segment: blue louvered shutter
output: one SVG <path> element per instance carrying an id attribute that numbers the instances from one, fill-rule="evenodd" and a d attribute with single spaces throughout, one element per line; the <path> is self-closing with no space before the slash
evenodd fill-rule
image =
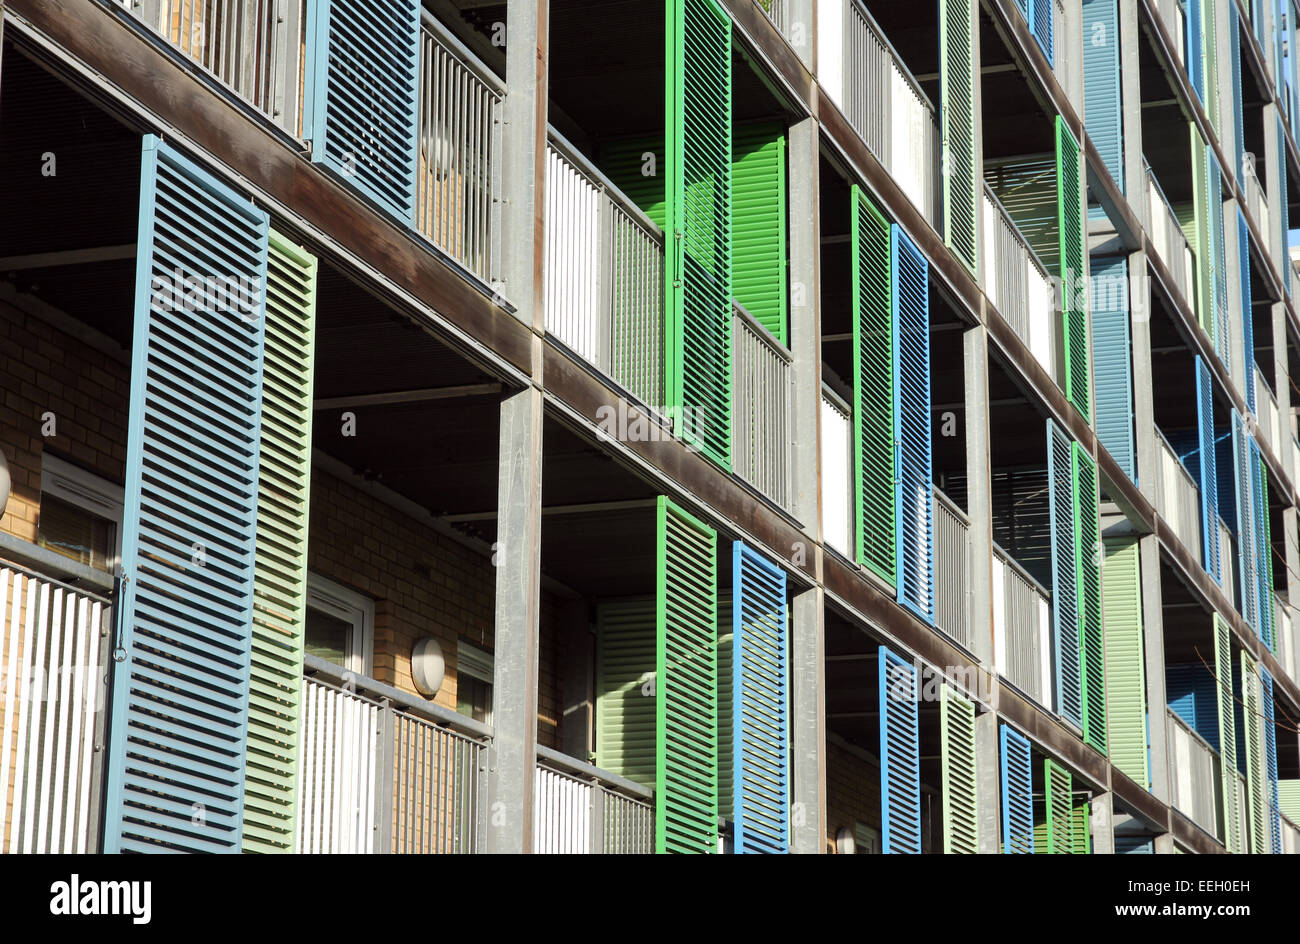
<path id="1" fill-rule="evenodd" d="M 303 136 L 311 143 L 313 161 L 329 168 L 380 208 L 409 226 L 414 226 L 418 151 L 419 55 L 421 5 L 419 0 L 309 0 L 306 21 Z"/>
<path id="2" fill-rule="evenodd" d="M 1185 8 L 1184 39 L 1184 59 L 1189 80 L 1194 91 L 1203 103 L 1205 98 L 1204 77 L 1202 53 L 1202 29 L 1201 0 L 1184 0 Z"/>
<path id="3" fill-rule="evenodd" d="M 931 434 L 928 263 L 912 241 L 895 223 L 891 229 L 893 355 L 896 390 L 894 399 L 895 425 L 899 437 L 895 500 L 897 544 L 897 599 L 931 624 L 934 620 L 932 450 Z"/>
<path id="4" fill-rule="evenodd" d="M 1007 854 L 1031 854 L 1035 852 L 1031 746 L 1027 738 L 1004 724 L 999 729 L 1002 830 L 1002 853 Z"/>
<path id="5" fill-rule="evenodd" d="M 1153 841 L 1150 837 L 1118 834 L 1114 836 L 1114 844 L 1115 854 L 1154 854 Z"/>
<path id="6" fill-rule="evenodd" d="M 1214 675 L 1210 669 L 1199 662 L 1167 665 L 1165 675 L 1168 707 L 1173 711 L 1190 727 L 1217 751 L 1220 745 L 1218 692 Z"/>
<path id="7" fill-rule="evenodd" d="M 1118 0 L 1082 0 L 1085 127 L 1103 161 L 1123 193 L 1125 186 L 1123 159 L 1122 104 L 1118 19 Z"/>
<path id="8" fill-rule="evenodd" d="M 1054 0 L 1030 0 L 1030 28 L 1049 64 L 1054 66 Z"/>
<path id="9" fill-rule="evenodd" d="M 1102 444 L 1132 481 L 1137 482 L 1134 435 L 1130 327 L 1128 299 L 1128 270 L 1126 257 L 1095 258 L 1091 261 L 1094 304 L 1092 334 L 1097 432 Z"/>
<path id="10" fill-rule="evenodd" d="M 1196 376 L 1198 433 L 1199 482 L 1201 503 L 1203 554 L 1203 564 L 1207 572 L 1217 582 L 1221 582 L 1218 519 L 1217 480 L 1212 375 L 1202 358 L 1197 356 L 1195 369 Z"/>
<path id="11" fill-rule="evenodd" d="M 882 826 L 882 852 L 921 854 L 920 760 L 918 682 L 916 667 L 883 646 L 879 648 L 878 668 Z"/>
<path id="12" fill-rule="evenodd" d="M 790 782 L 789 771 L 788 627 L 785 572 L 737 540 L 733 545 L 732 664 L 733 846 L 736 853 L 784 853 L 789 851 Z"/>
<path id="13" fill-rule="evenodd" d="M 1256 575 L 1257 561 L 1253 550 L 1256 546 L 1254 505 L 1250 462 L 1249 435 L 1240 414 L 1234 409 L 1232 413 L 1232 459 L 1235 493 L 1235 513 L 1239 548 L 1238 559 L 1239 579 L 1241 588 L 1239 606 L 1242 616 L 1257 633 L 1259 628 L 1258 595 L 1259 585 Z"/>
<path id="14" fill-rule="evenodd" d="M 1242 87 L 1242 74 L 1240 54 L 1240 24 L 1238 11 L 1235 4 L 1230 2 L 1228 6 L 1230 27 L 1230 61 L 1232 88 L 1236 178 L 1241 185 L 1245 187 L 1244 160 L 1245 143 L 1244 134 L 1244 103 Z"/>
<path id="15" fill-rule="evenodd" d="M 1078 640 L 1079 615 L 1077 590 L 1073 458 L 1070 440 L 1050 418 L 1047 422 L 1049 500 L 1052 541 L 1052 585 L 1054 657 L 1056 708 L 1059 714 L 1081 727 L 1083 723 L 1082 684 Z"/>
<path id="16" fill-rule="evenodd" d="M 1258 601 L 1258 633 L 1261 640 L 1271 651 L 1274 647 L 1272 554 L 1267 471 L 1256 442 L 1252 439 L 1248 443 L 1250 451 L 1251 494 L 1254 505 L 1257 595 Z"/>
<path id="17" fill-rule="evenodd" d="M 120 599 L 116 608 L 118 660 L 113 669 L 104 835 L 104 851 L 185 851 L 238 852 L 241 846 L 249 690 L 268 241 L 268 215 L 156 137 L 145 136 L 142 162 Z"/>
<path id="18" fill-rule="evenodd" d="M 1274 681 L 1270 673 L 1261 666 L 1263 731 L 1265 771 L 1267 834 L 1269 841 L 1268 854 L 1282 854 L 1279 800 L 1279 775 L 1276 736 L 1274 690 Z"/>
<path id="19" fill-rule="evenodd" d="M 1253 307 L 1251 289 L 1250 243 L 1248 226 L 1243 214 L 1238 210 L 1238 255 L 1240 270 L 1243 340 L 1243 354 L 1245 369 L 1245 387 L 1248 408 L 1253 415 L 1257 411 L 1254 378 L 1255 361 L 1254 354 L 1253 323 Z"/>

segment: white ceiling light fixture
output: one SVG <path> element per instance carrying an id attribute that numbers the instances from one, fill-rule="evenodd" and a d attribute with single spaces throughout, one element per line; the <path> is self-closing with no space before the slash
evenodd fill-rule
<path id="1" fill-rule="evenodd" d="M 427 636 L 416 641 L 412 648 L 411 657 L 411 669 L 413 682 L 418 692 L 426 698 L 432 698 L 439 690 L 445 677 L 446 664 L 441 645 L 434 637 Z"/>

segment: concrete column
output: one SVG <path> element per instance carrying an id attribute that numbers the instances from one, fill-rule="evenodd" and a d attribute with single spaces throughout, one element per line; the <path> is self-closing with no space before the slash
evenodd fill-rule
<path id="1" fill-rule="evenodd" d="M 501 158 L 502 225 L 500 278 L 504 284 L 497 289 L 516 310 L 516 317 L 540 331 L 544 330 L 542 298 L 542 265 L 545 152 L 547 129 L 547 85 L 549 0 L 508 0 L 506 18 L 506 83 Z"/>
<path id="2" fill-rule="evenodd" d="M 821 395 L 819 198 L 818 194 L 819 137 L 816 119 L 807 118 L 789 127 L 788 185 L 790 273 L 790 344 L 793 357 L 793 384 L 791 428 L 793 432 L 792 454 L 793 512 L 811 538 L 820 539 L 821 529 L 819 505 L 819 428 Z"/>
<path id="3" fill-rule="evenodd" d="M 1149 228 L 1149 222 L 1146 218 L 1146 181 L 1143 151 L 1139 54 L 1145 40 L 1140 33 L 1138 4 L 1121 2 L 1118 7 L 1119 28 L 1122 116 L 1123 159 L 1126 194 L 1130 205 Z"/>
<path id="4" fill-rule="evenodd" d="M 1091 813 L 1092 853 L 1100 855 L 1113 855 L 1115 850 L 1114 833 L 1113 795 L 1108 791 L 1093 796 L 1091 800 Z"/>
<path id="5" fill-rule="evenodd" d="M 1001 834 L 1001 810 L 998 720 L 995 711 L 989 710 L 977 715 L 975 719 L 979 848 L 980 854 L 997 854 L 1000 848 Z"/>
<path id="6" fill-rule="evenodd" d="M 968 549 L 970 556 L 969 617 L 975 656 L 992 672 L 994 668 L 992 590 L 992 522 L 988 372 L 988 343 L 986 327 L 979 325 L 965 331 L 963 337 L 966 468 L 967 480 L 967 512 L 970 522 Z"/>
<path id="7" fill-rule="evenodd" d="M 791 703 L 792 813 L 791 848 L 793 853 L 816 854 L 825 852 L 826 825 L 824 627 L 824 593 L 819 586 L 802 591 L 793 598 L 791 609 Z"/>
<path id="8" fill-rule="evenodd" d="M 813 9 L 816 0 L 789 0 L 786 5 L 788 9 L 789 24 L 786 37 L 806 68 L 811 71 L 815 70 L 814 14 Z"/>
<path id="9" fill-rule="evenodd" d="M 488 851 L 496 853 L 520 853 L 532 850 L 533 820 L 533 783 L 536 753 L 540 595 L 541 490 L 543 401 L 540 389 L 531 386 L 509 395 L 501 402 L 499 468 L 498 535 L 492 558 L 496 567 L 493 713 L 494 719 L 494 770 L 492 800 L 486 813 L 485 833 Z"/>
<path id="10" fill-rule="evenodd" d="M 1167 804 L 1171 798 L 1166 739 L 1166 716 L 1165 657 L 1163 641 L 1162 602 L 1160 586 L 1160 550 L 1157 535 L 1146 535 L 1139 539 L 1139 552 L 1141 576 L 1141 595 L 1150 764 L 1151 794 Z"/>

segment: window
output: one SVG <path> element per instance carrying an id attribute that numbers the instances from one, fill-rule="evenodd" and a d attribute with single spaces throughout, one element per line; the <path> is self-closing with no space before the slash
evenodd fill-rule
<path id="1" fill-rule="evenodd" d="M 123 508 L 123 489 L 105 479 L 50 454 L 42 454 L 41 494 L 37 531 L 37 545 L 77 562 L 105 572 L 112 572 L 117 565 Z"/>
<path id="2" fill-rule="evenodd" d="M 880 854 L 880 848 L 879 833 L 874 829 L 858 821 L 854 827 L 854 853 L 858 855 L 875 855 Z"/>
<path id="3" fill-rule="evenodd" d="M 309 573 L 304 648 L 306 653 L 316 656 L 357 674 L 369 675 L 371 670 L 374 617 L 374 603 L 369 598 L 314 573 Z"/>
<path id="4" fill-rule="evenodd" d="M 462 640 L 457 643 L 457 711 L 485 724 L 492 724 L 493 657 L 491 652 Z"/>

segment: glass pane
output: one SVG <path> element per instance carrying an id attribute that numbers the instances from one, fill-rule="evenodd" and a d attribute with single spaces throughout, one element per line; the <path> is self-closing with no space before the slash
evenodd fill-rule
<path id="1" fill-rule="evenodd" d="M 112 522 L 85 511 L 61 499 L 42 492 L 38 524 L 37 544 L 80 563 L 105 571 L 109 569 L 114 526 Z"/>
<path id="2" fill-rule="evenodd" d="M 492 724 L 492 686 L 488 683 L 467 674 L 460 674 L 457 680 L 457 712 L 487 724 Z"/>
<path id="3" fill-rule="evenodd" d="M 305 652 L 346 668 L 350 646 L 350 638 L 353 628 L 351 623 L 309 608 L 306 613 L 305 640 Z"/>

